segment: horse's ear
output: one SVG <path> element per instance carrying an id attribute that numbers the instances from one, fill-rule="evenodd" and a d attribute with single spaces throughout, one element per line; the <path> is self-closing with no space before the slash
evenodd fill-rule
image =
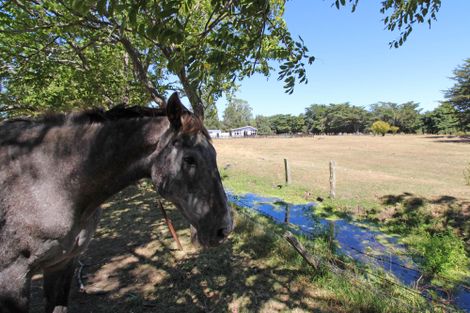
<path id="1" fill-rule="evenodd" d="M 188 111 L 181 102 L 176 91 L 170 97 L 168 100 L 166 107 L 166 111 L 168 119 L 170 122 L 171 126 L 175 129 L 179 129 L 181 126 L 181 119 L 182 115 L 188 112 Z"/>

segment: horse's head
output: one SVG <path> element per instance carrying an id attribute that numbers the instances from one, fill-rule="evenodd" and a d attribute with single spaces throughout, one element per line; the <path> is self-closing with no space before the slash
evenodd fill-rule
<path id="1" fill-rule="evenodd" d="M 230 210 L 227 204 L 227 198 L 222 185 L 216 162 L 216 151 L 211 143 L 210 138 L 200 119 L 188 111 L 181 103 L 176 93 L 169 98 L 167 105 L 167 114 L 170 126 L 159 142 L 158 155 L 152 167 L 152 178 L 161 196 L 175 204 L 191 225 L 193 232 L 193 239 L 204 247 L 217 245 L 225 239 L 231 231 L 233 227 Z"/>

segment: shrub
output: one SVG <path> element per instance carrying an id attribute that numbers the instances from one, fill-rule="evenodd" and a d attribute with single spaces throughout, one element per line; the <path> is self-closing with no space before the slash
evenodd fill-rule
<path id="1" fill-rule="evenodd" d="M 467 260 L 466 254 L 463 241 L 450 231 L 441 233 L 431 234 L 427 232 L 423 232 L 420 237 L 415 246 L 422 260 L 420 262 L 425 273 L 429 275 L 442 274 L 444 275 L 449 272 L 466 266 Z"/>
<path id="2" fill-rule="evenodd" d="M 398 132 L 399 128 L 399 127 L 394 126 L 390 126 L 390 131 L 392 134 L 396 134 Z"/>
<path id="3" fill-rule="evenodd" d="M 381 134 L 383 137 L 389 131 L 391 126 L 386 122 L 380 120 L 375 122 L 374 122 L 371 127 L 372 132 L 375 134 Z"/>

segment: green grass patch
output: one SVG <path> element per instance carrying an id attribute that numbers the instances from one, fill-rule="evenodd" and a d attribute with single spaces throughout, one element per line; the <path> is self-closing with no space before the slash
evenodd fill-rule
<path id="1" fill-rule="evenodd" d="M 249 193 L 265 196 L 277 197 L 291 203 L 302 203 L 314 201 L 318 203 L 315 209 L 315 214 L 320 217 L 330 219 L 340 218 L 347 219 L 352 219 L 359 223 L 364 223 L 365 228 L 379 230 L 390 236 L 399 237 L 401 242 L 406 244 L 411 252 L 414 259 L 425 273 L 428 280 L 438 285 L 450 288 L 460 283 L 470 284 L 470 276 L 468 251 L 465 250 L 465 242 L 468 238 L 469 224 L 468 220 L 456 218 L 451 213 L 436 215 L 432 209 L 430 201 L 407 193 L 397 196 L 381 197 L 378 201 L 351 199 L 330 199 L 324 194 L 309 190 L 295 184 L 287 186 L 277 184 L 268 177 L 257 177 L 229 169 L 221 171 L 225 187 L 238 194 Z M 321 198 L 322 202 L 316 201 L 317 197 Z"/>
<path id="2" fill-rule="evenodd" d="M 237 208 L 238 213 L 236 234 L 234 238 L 237 248 L 249 254 L 251 258 L 262 261 L 266 266 L 275 268 L 279 271 L 295 272 L 294 281 L 301 284 L 305 283 L 327 294 L 330 301 L 341 307 L 342 312 L 430 312 L 434 310 L 440 312 L 440 308 L 431 308 L 429 303 L 424 298 L 401 287 L 397 284 L 391 284 L 377 277 L 383 276 L 385 274 L 367 268 L 368 273 L 375 272 L 375 276 L 365 275 L 365 268 L 353 261 L 336 256 L 331 249 L 326 233 L 314 239 L 298 238 L 303 244 L 317 259 L 321 260 L 319 269 L 315 269 L 308 265 L 303 259 L 280 235 L 286 230 L 283 225 L 273 223 L 270 219 L 241 208 Z M 343 271 L 337 272 L 331 270 L 331 264 L 335 263 L 335 259 L 337 264 L 342 264 Z M 255 277 L 249 277 L 248 280 L 255 280 Z M 390 280 L 394 278 L 386 277 Z"/>
<path id="3" fill-rule="evenodd" d="M 289 185 L 288 186 L 281 182 L 276 181 L 266 177 L 260 177 L 251 175 L 247 173 L 236 171 L 220 169 L 220 172 L 224 186 L 228 189 L 238 194 L 247 193 L 252 193 L 280 198 L 291 203 L 304 203 L 314 200 L 305 196 L 310 193 L 307 189 L 295 184 Z"/>

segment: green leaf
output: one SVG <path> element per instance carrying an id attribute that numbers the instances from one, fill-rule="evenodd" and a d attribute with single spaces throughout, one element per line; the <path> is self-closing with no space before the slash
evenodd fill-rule
<path id="1" fill-rule="evenodd" d="M 132 5 L 129 11 L 128 18 L 129 16 L 129 22 L 132 27 L 136 27 L 137 15 L 139 8 L 139 4 L 135 4 L 133 5 Z"/>

